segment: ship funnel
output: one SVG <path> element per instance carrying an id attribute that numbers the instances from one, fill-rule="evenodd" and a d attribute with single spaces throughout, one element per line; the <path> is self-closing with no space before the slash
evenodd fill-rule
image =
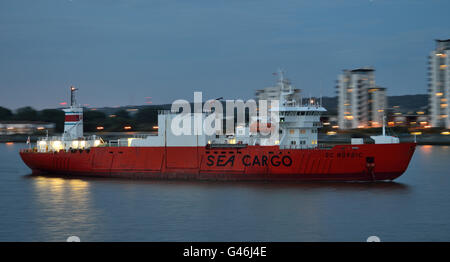
<path id="1" fill-rule="evenodd" d="M 62 109 L 65 113 L 64 133 L 62 137 L 69 139 L 77 139 L 83 137 L 83 108 L 76 104 L 75 91 L 79 89 L 72 86 L 70 87 L 71 97 L 71 104 L 70 108 Z"/>

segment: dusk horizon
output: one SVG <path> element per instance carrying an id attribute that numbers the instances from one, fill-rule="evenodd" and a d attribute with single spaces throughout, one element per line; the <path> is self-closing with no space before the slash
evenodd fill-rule
<path id="1" fill-rule="evenodd" d="M 0 65 L 0 89 L 8 94 L 0 97 L 0 105 L 14 110 L 23 106 L 31 106 L 38 109 L 59 107 L 59 103 L 68 101 L 70 85 L 79 88 L 79 102 L 93 107 L 143 105 L 150 99 L 153 104 L 167 104 L 177 99 L 191 100 L 194 91 L 203 91 L 204 100 L 219 97 L 226 99 L 253 99 L 255 90 L 274 85 L 277 79 L 271 74 L 282 68 L 295 87 L 302 89 L 304 95 L 335 97 L 336 80 L 343 70 L 370 66 L 375 69 L 376 85 L 386 87 L 388 96 L 427 93 L 427 57 L 435 46 L 435 39 L 449 39 L 450 32 L 446 26 L 450 20 L 445 14 L 450 4 L 444 1 L 430 1 L 425 3 L 417 1 L 318 1 L 285 1 L 281 4 L 274 2 L 234 1 L 220 2 L 200 1 L 193 3 L 174 1 L 61 1 L 9 1 L 0 3 L 1 58 Z"/>

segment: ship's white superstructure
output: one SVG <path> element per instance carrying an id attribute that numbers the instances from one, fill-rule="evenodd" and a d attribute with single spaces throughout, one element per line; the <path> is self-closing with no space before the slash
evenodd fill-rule
<path id="1" fill-rule="evenodd" d="M 64 131 L 62 136 L 49 136 L 41 138 L 37 141 L 37 151 L 42 152 L 52 151 L 86 149 L 104 144 L 103 140 L 99 137 L 96 136 L 84 137 L 83 130 L 83 108 L 76 103 L 75 93 L 78 89 L 72 86 L 70 88 L 70 107 L 63 109 L 65 116 Z"/>

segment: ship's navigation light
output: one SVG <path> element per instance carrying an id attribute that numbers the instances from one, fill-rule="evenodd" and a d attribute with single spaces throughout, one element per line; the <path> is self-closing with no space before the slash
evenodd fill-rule
<path id="1" fill-rule="evenodd" d="M 124 129 L 126 130 L 130 130 L 133 128 L 130 126 L 124 126 Z"/>

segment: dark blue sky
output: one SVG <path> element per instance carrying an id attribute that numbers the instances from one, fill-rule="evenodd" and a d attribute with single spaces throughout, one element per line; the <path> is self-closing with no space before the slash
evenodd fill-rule
<path id="1" fill-rule="evenodd" d="M 334 96 L 335 80 L 342 69 L 366 66 L 375 66 L 377 84 L 388 88 L 388 95 L 426 93 L 427 56 L 434 47 L 434 38 L 450 39 L 450 1 L 394 0 L 309 0 L 305 1 L 297 0 L 207 0 L 203 1 L 169 0 L 42 0 L 38 1 L 2 0 L 0 6 L 0 105 L 14 109 L 26 105 L 41 108 L 57 107 L 59 102 L 68 101 L 68 87 L 72 84 L 80 88 L 79 101 L 96 107 L 144 103 L 147 96 L 152 97 L 153 103 L 169 103 L 176 99 L 193 99 L 193 91 L 204 91 L 204 99 L 217 97 L 251 99 L 255 90 L 272 84 L 274 79 L 271 73 L 282 67 L 296 86 L 303 89 L 305 94 Z"/>

